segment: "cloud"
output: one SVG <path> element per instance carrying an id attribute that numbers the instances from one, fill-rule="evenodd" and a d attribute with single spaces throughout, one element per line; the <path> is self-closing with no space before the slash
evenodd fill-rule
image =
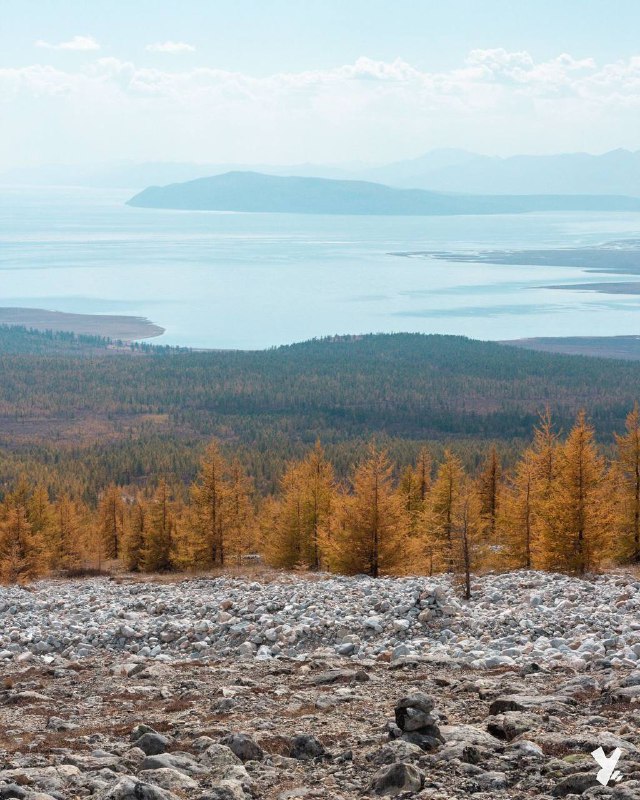
<path id="1" fill-rule="evenodd" d="M 288 163 L 298 160 L 388 160 L 404 153 L 413 155 L 432 147 L 462 147 L 491 153 L 536 152 L 584 149 L 598 151 L 620 147 L 637 148 L 637 118 L 640 111 L 640 55 L 607 63 L 563 53 L 540 61 L 528 52 L 495 48 L 474 50 L 458 65 L 446 71 L 428 71 L 400 58 L 389 61 L 364 57 L 323 69 L 256 75 L 208 66 L 154 68 L 111 57 L 85 60 L 75 68 L 59 69 L 50 64 L 0 68 L 0 100 L 13 110 L 0 132 L 0 153 L 43 153 L 42 160 L 63 161 L 60 148 L 67 147 L 72 161 L 77 152 L 89 157 L 183 158 L 205 160 L 255 161 L 257 144 L 261 160 Z M 53 119 L 57 128 L 49 139 Z"/>
<path id="2" fill-rule="evenodd" d="M 160 53 L 177 54 L 189 52 L 195 52 L 196 48 L 192 45 L 184 42 L 177 42 L 169 40 L 164 42 L 158 42 L 147 45 L 145 49 L 150 52 Z"/>
<path id="3" fill-rule="evenodd" d="M 78 35 L 69 40 L 55 44 L 40 40 L 35 42 L 36 47 L 52 50 L 67 51 L 96 51 L 100 49 L 100 45 L 93 36 L 82 36 Z"/>
<path id="4" fill-rule="evenodd" d="M 73 71 L 59 71 L 44 65 L 0 69 L 0 91 L 3 82 L 19 83 L 21 90 L 42 92 L 44 83 L 54 93 L 63 87 L 66 92 L 93 82 L 98 90 L 110 86 L 124 95 L 176 99 L 183 105 L 206 98 L 242 102 L 281 103 L 286 97 L 293 104 L 314 103 L 323 98 L 368 104 L 381 101 L 402 103 L 406 106 L 454 107 L 471 111 L 509 108 L 513 102 L 572 99 L 584 104 L 640 105 L 640 56 L 599 66 L 592 58 L 577 59 L 566 53 L 545 61 L 537 61 L 526 51 L 511 52 L 499 49 L 473 50 L 463 64 L 447 72 L 423 71 L 401 59 L 389 62 L 362 57 L 352 63 L 320 70 L 279 73 L 261 77 L 210 67 L 198 67 L 187 70 L 169 70 L 144 67 L 115 58 L 100 58 Z M 76 37 L 58 45 L 38 44 L 51 49 L 97 49 L 100 45 L 91 37 Z M 191 52 L 194 46 L 181 42 L 166 42 L 147 45 L 147 51 L 168 53 Z"/>

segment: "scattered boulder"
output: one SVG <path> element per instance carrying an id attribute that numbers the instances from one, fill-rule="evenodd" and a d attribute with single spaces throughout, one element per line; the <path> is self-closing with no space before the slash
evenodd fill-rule
<path id="1" fill-rule="evenodd" d="M 144 732 L 139 738 L 135 740 L 134 745 L 142 750 L 148 756 L 158 755 L 166 752 L 170 744 L 170 740 L 166 737 L 156 732 Z"/>
<path id="2" fill-rule="evenodd" d="M 389 766 L 382 767 L 375 775 L 372 782 L 372 790 L 377 796 L 395 797 L 399 795 L 409 796 L 420 791 L 424 784 L 424 773 L 414 765 L 397 762 Z"/>
<path id="3" fill-rule="evenodd" d="M 247 734 L 240 733 L 238 734 L 231 734 L 225 737 L 221 740 L 221 744 L 227 746 L 242 762 L 251 761 L 259 761 L 264 757 L 264 752 L 260 746 L 256 743 L 252 737 Z"/>
<path id="4" fill-rule="evenodd" d="M 129 777 L 125 777 L 121 779 L 105 793 L 101 795 L 101 800 L 180 800 L 176 795 L 160 787 Z"/>

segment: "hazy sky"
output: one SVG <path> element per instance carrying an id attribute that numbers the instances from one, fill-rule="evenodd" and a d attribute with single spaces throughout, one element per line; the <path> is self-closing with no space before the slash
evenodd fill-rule
<path id="1" fill-rule="evenodd" d="M 640 149 L 640 8 L 638 0 L 201 0 L 0 0 L 0 168 L 41 163 L 85 163 L 118 159 L 217 162 L 381 162 L 413 157 L 435 147 L 458 147 L 494 154 L 585 150 L 597 153 L 618 147 Z"/>

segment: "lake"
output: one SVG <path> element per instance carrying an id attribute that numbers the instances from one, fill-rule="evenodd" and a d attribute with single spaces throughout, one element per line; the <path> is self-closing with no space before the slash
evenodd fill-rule
<path id="1" fill-rule="evenodd" d="M 135 190 L 33 189 L 0 187 L 0 306 L 34 307 L 65 312 L 146 316 L 167 330 L 155 343 L 212 348 L 260 348 L 334 334 L 400 331 L 459 334 L 486 339 L 576 335 L 602 336 L 639 333 L 640 297 L 546 288 L 547 284 L 602 283 L 603 276 L 572 267 L 483 264 L 391 255 L 399 251 L 452 251 L 464 253 L 482 250 L 575 247 L 640 236 L 640 213 L 565 213 L 498 216 L 413 217 L 320 216 L 169 211 L 130 208 L 123 204 Z"/>

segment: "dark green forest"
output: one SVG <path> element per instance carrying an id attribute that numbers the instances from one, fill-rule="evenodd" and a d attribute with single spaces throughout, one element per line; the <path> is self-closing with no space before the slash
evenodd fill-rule
<path id="1" fill-rule="evenodd" d="M 406 334 L 333 337 L 262 351 L 186 351 L 143 344 L 130 349 L 101 338 L 35 332 L 20 328 L 0 328 L 0 479 L 4 485 L 24 470 L 46 481 L 82 485 L 88 500 L 106 482 L 141 483 L 161 476 L 183 482 L 192 479 L 203 445 L 213 436 L 239 453 L 264 492 L 274 488 L 286 460 L 300 455 L 319 437 L 340 473 L 375 435 L 400 465 L 412 462 L 421 444 L 430 443 L 436 456 L 444 441 L 452 445 L 471 468 L 478 462 L 487 441 L 495 441 L 507 462 L 514 459 L 542 411 L 548 405 L 559 428 L 569 429 L 579 408 L 585 408 L 606 446 L 623 427 L 626 414 L 640 396 L 640 371 L 636 364 L 606 359 L 548 354 L 455 336 Z"/>

